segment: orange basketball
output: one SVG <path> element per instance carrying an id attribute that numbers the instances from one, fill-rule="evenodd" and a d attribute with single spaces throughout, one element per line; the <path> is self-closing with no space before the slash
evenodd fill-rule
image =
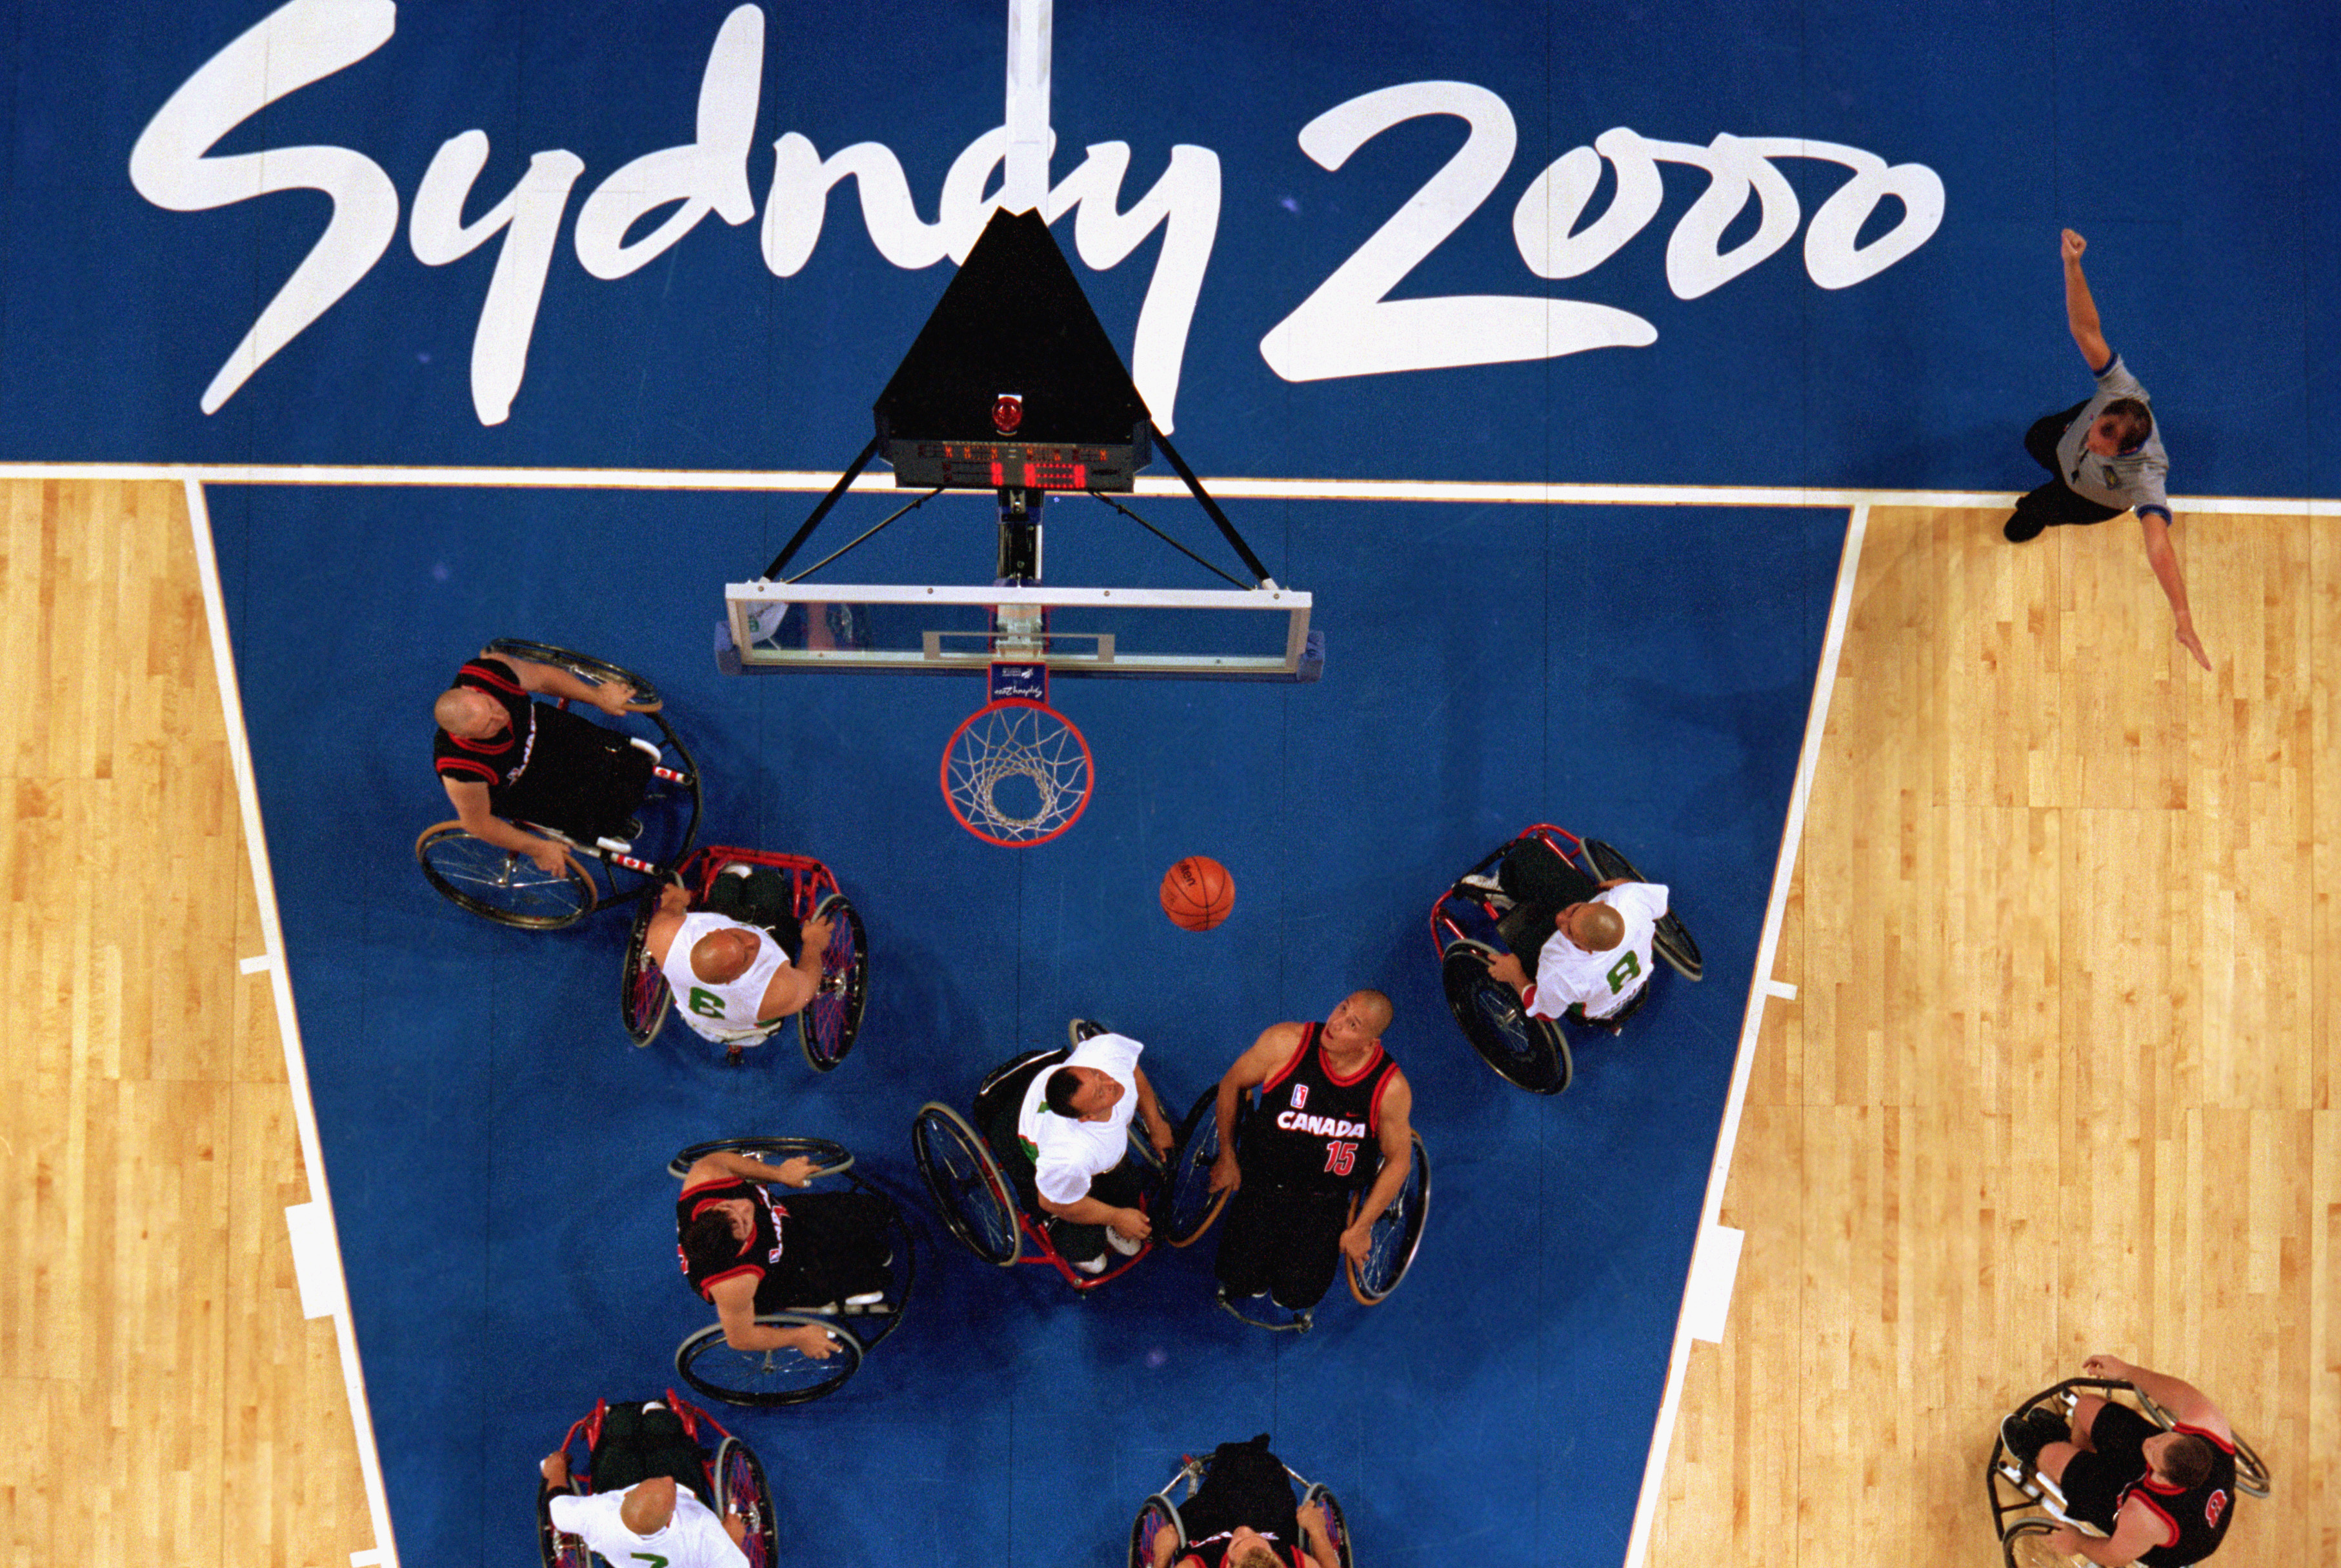
<path id="1" fill-rule="evenodd" d="M 1232 879 L 1226 868 L 1214 859 L 1200 855 L 1188 857 L 1173 864 L 1164 875 L 1159 894 L 1163 911 L 1174 924 L 1191 932 L 1206 932 L 1224 921 L 1232 909 L 1234 892 Z"/>

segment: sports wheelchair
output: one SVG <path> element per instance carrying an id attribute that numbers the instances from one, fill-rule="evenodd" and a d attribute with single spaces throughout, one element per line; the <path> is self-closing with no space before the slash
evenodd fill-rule
<path id="1" fill-rule="evenodd" d="M 799 1303 L 792 1309 L 757 1313 L 758 1324 L 786 1328 L 815 1325 L 826 1330 L 835 1348 L 827 1359 L 813 1358 L 792 1348 L 742 1352 L 728 1345 L 720 1322 L 695 1332 L 679 1344 L 674 1355 L 675 1371 L 693 1388 L 707 1396 L 741 1406 L 772 1407 L 806 1403 L 832 1393 L 856 1373 L 867 1353 L 899 1327 L 916 1274 L 915 1233 L 895 1198 L 852 1173 L 853 1155 L 829 1140 L 794 1137 L 722 1139 L 685 1147 L 668 1164 L 668 1173 L 680 1180 L 695 1162 L 711 1154 L 732 1151 L 772 1164 L 802 1155 L 814 1160 L 813 1179 L 844 1174 L 854 1190 L 875 1195 L 886 1204 L 886 1283 L 879 1300 Z"/>
<path id="2" fill-rule="evenodd" d="M 2071 1517 L 2059 1485 L 2017 1458 L 1996 1430 L 1985 1476 L 1987 1497 L 1993 1513 L 1995 1536 L 2001 1542 L 2005 1568 L 2069 1568 L 2069 1560 L 2047 1548 L 2045 1538 L 2061 1524 L 2088 1534 L 2103 1535 L 2092 1523 Z M 2080 1394 L 2091 1393 L 2113 1403 L 2125 1400 L 2166 1432 L 2175 1424 L 2169 1413 L 2129 1382 L 2084 1376 L 2065 1380 L 2022 1401 L 2012 1413 L 2018 1420 L 2036 1408 L 2044 1408 L 2069 1422 Z M 2273 1485 L 2266 1464 L 2239 1434 L 2234 1434 L 2236 1484 L 2238 1492 L 2265 1500 Z"/>
<path id="3" fill-rule="evenodd" d="M 866 1006 L 868 959 L 866 939 L 861 919 L 825 864 L 806 856 L 710 844 L 683 861 L 674 874 L 689 893 L 692 910 L 709 907 L 724 874 L 742 868 L 764 868 L 788 878 L 787 912 L 756 919 L 764 911 L 746 910 L 734 917 L 766 926 L 785 947 L 795 946 L 796 927 L 813 917 L 828 916 L 832 923 L 815 994 L 794 1017 L 805 1059 L 818 1072 L 836 1068 L 854 1045 Z M 645 948 L 649 927 L 658 910 L 655 899 L 645 899 L 637 910 L 621 975 L 622 1023 L 635 1045 L 648 1045 L 663 1026 L 672 1006 L 672 990 L 660 965 L 650 961 Z M 728 1043 L 726 1061 L 737 1066 L 747 1046 L 762 1044 L 790 1024 L 784 1019 L 760 1032 Z"/>
<path id="4" fill-rule="evenodd" d="M 684 1441 L 696 1451 L 696 1466 L 678 1466 L 673 1476 L 679 1485 L 687 1485 L 712 1512 L 740 1513 L 748 1528 L 741 1545 L 752 1568 L 772 1568 L 778 1563 L 778 1543 L 769 1483 L 754 1453 L 704 1411 L 668 1391 L 662 1401 L 679 1421 Z M 616 1406 L 604 1400 L 570 1426 L 559 1447 L 564 1456 L 582 1441 L 586 1458 L 585 1470 L 571 1469 L 571 1492 L 590 1494 L 595 1488 L 596 1458 L 616 1413 L 643 1412 L 641 1403 Z M 550 1516 L 551 1493 L 541 1488 L 537 1508 L 539 1540 L 543 1568 L 593 1568 L 599 1561 L 580 1537 L 555 1529 Z M 700 1437 L 702 1428 L 719 1441 L 712 1458 Z M 628 1485 L 646 1475 L 624 1479 L 613 1474 L 613 1485 Z"/>
<path id="5" fill-rule="evenodd" d="M 948 1229 L 984 1263 L 1006 1267 L 1021 1262 L 1052 1266 L 1075 1291 L 1085 1293 L 1121 1277 L 1149 1255 L 1161 1238 L 1160 1228 L 1131 1254 L 1110 1249 L 1105 1268 L 1093 1275 L 1077 1269 L 1061 1255 L 1040 1211 L 1028 1160 L 1003 1161 L 990 1134 L 1011 1121 L 1035 1077 L 1063 1064 L 1071 1048 L 1027 1052 L 993 1070 L 978 1087 L 971 1121 L 943 1103 L 927 1103 L 917 1114 L 911 1134 L 915 1160 Z M 1129 1158 L 1139 1160 L 1148 1187 L 1136 1205 L 1154 1219 L 1161 1210 L 1165 1164 L 1133 1118 L 1129 1129 Z M 1007 1173 L 1011 1167 L 1021 1173 L 1013 1181 Z"/>
<path id="6" fill-rule="evenodd" d="M 1157 1235 L 1173 1248 L 1183 1248 L 1200 1239 L 1220 1215 L 1230 1194 L 1210 1190 L 1210 1174 L 1220 1152 L 1216 1086 L 1203 1092 L 1180 1125 L 1168 1174 L 1166 1196 Z M 1343 1268 L 1352 1297 L 1361 1305 L 1377 1305 L 1398 1287 L 1411 1263 L 1422 1236 L 1431 1193 L 1431 1167 L 1419 1130 L 1412 1134 L 1412 1157 L 1407 1179 L 1374 1224 L 1365 1263 L 1345 1257 Z M 1312 1325 L 1312 1313 L 1305 1310 L 1287 1317 L 1250 1315 L 1251 1308 L 1220 1296 L 1218 1303 L 1231 1315 L 1254 1327 L 1306 1333 Z M 1238 1127 L 1239 1149 L 1258 1104 L 1257 1092 L 1247 1093 Z M 1361 1194 L 1350 1202 L 1353 1219 Z"/>
<path id="7" fill-rule="evenodd" d="M 643 898 L 654 891 L 691 851 L 703 803 L 698 768 L 662 711 L 662 699 L 651 683 L 622 667 L 552 645 L 515 639 L 496 639 L 485 652 L 557 666 L 594 685 L 618 680 L 633 687 L 637 696 L 627 711 L 657 727 L 661 744 L 636 734 L 627 737 L 653 759 L 639 820 L 670 818 L 674 813 L 652 809 L 668 800 L 688 801 L 680 834 L 663 825 L 655 836 L 665 843 L 648 848 L 633 839 L 601 838 L 588 844 L 534 823 L 523 823 L 531 831 L 565 844 L 569 852 L 560 874 L 546 874 L 527 856 L 476 838 L 457 821 L 442 822 L 424 830 L 415 842 L 414 854 L 430 884 L 458 906 L 502 924 L 541 931 L 567 927 L 596 909 Z"/>
<path id="8" fill-rule="evenodd" d="M 1529 1014 L 1517 992 L 1488 974 L 1489 961 L 1506 951 L 1517 954 L 1532 977 L 1538 955 L 1563 907 L 1591 897 L 1598 883 L 1617 878 L 1645 881 L 1625 855 L 1607 844 L 1539 823 L 1483 856 L 1435 901 L 1429 922 L 1449 1011 L 1476 1051 L 1503 1078 L 1535 1094 L 1554 1094 L 1567 1089 L 1574 1072 L 1567 1034 L 1558 1022 Z M 1653 952 L 1686 979 L 1696 982 L 1704 974 L 1699 949 L 1672 912 L 1658 921 Z M 1587 1020 L 1572 1006 L 1570 1021 L 1616 1035 L 1649 996 L 1649 977 L 1645 975 L 1626 1004 L 1608 1017 Z"/>
<path id="9" fill-rule="evenodd" d="M 1156 1568 L 1152 1546 L 1155 1537 L 1166 1528 L 1173 1532 L 1172 1564 L 1190 1544 L 1179 1506 L 1180 1501 L 1191 1503 L 1208 1472 L 1208 1458 L 1185 1456 L 1180 1469 L 1161 1490 L 1142 1503 L 1131 1530 L 1125 1568 Z M 1338 1554 L 1338 1568 L 1354 1568 L 1352 1540 L 1337 1497 L 1328 1486 L 1310 1482 L 1286 1465 L 1285 1474 L 1302 1490 L 1299 1507 L 1316 1504 L 1324 1512 L 1327 1533 Z M 1170 1493 L 1183 1484 L 1183 1495 L 1175 1501 Z"/>

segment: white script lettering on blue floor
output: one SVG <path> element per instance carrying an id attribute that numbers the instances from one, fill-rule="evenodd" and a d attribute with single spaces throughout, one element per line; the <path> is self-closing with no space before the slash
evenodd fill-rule
<path id="1" fill-rule="evenodd" d="M 265 362 L 342 299 L 378 262 L 396 232 L 400 201 L 389 176 L 375 161 L 349 147 L 293 147 L 226 157 L 207 156 L 213 145 L 270 104 L 366 58 L 393 36 L 393 0 L 289 0 L 204 64 L 162 106 L 133 147 L 129 176 L 142 197 L 170 211 L 202 211 L 288 189 L 315 189 L 333 198 L 334 215 L 310 252 L 255 321 L 202 395 L 204 413 L 216 413 Z M 603 179 L 579 209 L 572 241 L 580 265 L 596 279 L 622 279 L 676 245 L 711 213 L 737 226 L 757 211 L 747 172 L 762 81 L 764 13 L 744 4 L 725 17 L 702 72 L 693 141 L 640 156 Z M 475 330 L 471 367 L 473 409 L 483 425 L 503 423 L 520 389 L 561 223 L 584 162 L 565 149 L 541 150 L 503 199 L 467 225 L 462 215 L 492 152 L 486 132 L 472 128 L 443 143 L 414 193 L 409 246 L 425 265 L 442 266 L 503 236 Z M 1051 224 L 1073 212 L 1076 254 L 1094 271 L 1119 265 L 1159 227 L 1164 237 L 1136 325 L 1131 361 L 1134 381 L 1163 430 L 1170 430 L 1186 342 L 1219 224 L 1221 171 L 1215 153 L 1177 145 L 1156 184 L 1127 211 L 1119 206 L 1131 146 L 1104 141 L 1050 191 L 1042 212 Z M 778 139 L 762 230 L 762 255 L 775 276 L 795 275 L 821 235 L 830 188 L 853 177 L 873 247 L 894 265 L 915 269 L 964 257 L 1001 200 L 995 183 L 1009 145 L 1004 126 L 978 136 L 950 167 L 932 223 L 921 219 L 896 155 L 878 142 L 857 143 L 823 160 L 808 138 L 792 131 Z M 666 220 L 637 240 L 627 237 L 638 222 L 671 205 Z"/>
<path id="2" fill-rule="evenodd" d="M 1466 82 L 1425 81 L 1388 87 L 1354 98 L 1319 115 L 1300 131 L 1300 148 L 1325 170 L 1337 171 L 1370 139 L 1411 118 L 1449 115 L 1469 127 L 1463 146 L 1260 344 L 1264 360 L 1289 382 L 1549 358 L 1603 347 L 1650 345 L 1658 331 L 1646 318 L 1611 306 L 1542 296 L 1464 295 L 1395 300 L 1386 297 L 1494 193 L 1510 165 L 1518 136 L 1510 110 L 1494 92 Z M 1792 188 L 1770 160 L 1793 156 L 1843 164 L 1853 176 L 1821 205 L 1806 231 L 1805 266 L 1813 282 L 1827 290 L 1851 287 L 1909 255 L 1935 234 L 1944 215 L 1945 189 L 1935 171 L 1917 164 L 1892 165 L 1861 148 L 1792 138 L 1717 136 L 1706 146 L 1655 140 L 1619 126 L 1559 157 L 1533 181 L 1513 211 L 1513 233 L 1522 262 L 1539 278 L 1579 277 L 1613 256 L 1657 215 L 1664 195 L 1659 162 L 1703 168 L 1710 183 L 1677 225 L 1666 255 L 1667 281 L 1677 298 L 1698 299 L 1774 254 L 1794 235 L 1801 215 Z M 1901 221 L 1865 246 L 1855 244 L 1866 221 L 1887 195 L 1902 203 Z M 1575 228 L 1597 186 L 1605 157 L 1616 174 L 1616 191 L 1603 214 L 1581 230 Z M 1719 242 L 1753 195 L 1759 205 L 1758 232 L 1726 253 Z"/>
<path id="3" fill-rule="evenodd" d="M 1456 115 L 1470 132 L 1459 151 L 1260 343 L 1267 364 L 1291 382 L 1532 359 L 1655 342 L 1656 327 L 1632 312 L 1578 300 L 1495 295 L 1391 301 L 1387 295 L 1495 191 L 1511 164 L 1517 138 L 1509 108 L 1489 89 L 1460 82 L 1419 82 L 1369 92 L 1315 117 L 1300 134 L 1303 151 L 1330 172 L 1380 132 L 1420 115 Z M 1922 245 L 1942 221 L 1943 185 L 1931 170 L 1836 144 L 1719 135 L 1707 146 L 1648 139 L 1619 126 L 1560 158 L 1534 179 L 1512 215 L 1520 258 L 1538 277 L 1575 278 L 1613 256 L 1659 210 L 1663 162 L 1705 169 L 1710 184 L 1678 225 L 1667 252 L 1667 277 L 1679 298 L 1698 299 L 1780 249 L 1801 220 L 1797 198 L 1772 161 L 1797 156 L 1843 164 L 1853 176 L 1814 213 L 1803 246 L 1808 275 L 1822 288 L 1839 289 L 1869 278 Z M 334 204 L 326 226 L 203 391 L 202 411 L 216 414 L 259 369 L 372 272 L 397 234 L 400 196 L 380 164 L 347 146 L 292 146 L 221 156 L 210 150 L 268 105 L 369 57 L 395 34 L 393 0 L 288 0 L 201 66 L 161 106 L 131 151 L 129 178 L 142 197 L 170 211 L 198 212 L 291 189 L 319 190 Z M 679 244 L 712 214 L 736 228 L 758 212 L 751 175 L 765 55 L 765 14 L 751 3 L 725 16 L 703 66 L 691 141 L 641 155 L 601 179 L 578 208 L 571 240 L 580 267 L 600 280 L 623 279 Z M 463 214 L 493 155 L 487 133 L 473 127 L 442 143 L 415 189 L 407 230 L 415 259 L 436 268 L 500 241 L 475 328 L 469 376 L 475 415 L 486 426 L 505 423 L 521 388 L 560 229 L 586 164 L 566 149 L 538 150 L 503 195 L 467 224 Z M 1157 181 L 1126 210 L 1119 205 L 1132 154 L 1128 142 L 1106 141 L 1049 189 L 1041 212 L 1051 224 L 1072 213 L 1074 250 L 1092 271 L 1117 267 L 1160 229 L 1162 237 L 1131 344 L 1132 377 L 1163 430 L 1172 430 L 1183 358 L 1221 215 L 1221 163 L 1209 147 L 1174 145 Z M 994 209 L 1010 135 L 1004 125 L 978 135 L 949 166 L 931 220 L 921 216 L 898 156 L 882 142 L 859 141 L 826 156 L 797 131 L 778 136 L 758 235 L 762 260 L 775 277 L 797 276 L 819 244 L 832 188 L 852 178 L 872 247 L 905 270 L 962 260 Z M 1866 220 L 1888 195 L 1903 205 L 1901 222 L 1866 246 L 1855 244 Z M 1752 195 L 1759 205 L 1758 232 L 1725 253 L 1720 240 Z M 1577 230 L 1608 159 L 1618 192 L 1599 217 Z"/>

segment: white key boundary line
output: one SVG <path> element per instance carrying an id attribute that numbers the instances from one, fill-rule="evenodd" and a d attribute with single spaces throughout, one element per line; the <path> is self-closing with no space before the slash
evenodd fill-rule
<path id="1" fill-rule="evenodd" d="M 1750 984 L 1744 1022 L 1670 1353 L 1667 1382 L 1654 1430 L 1625 1560 L 1625 1568 L 1643 1568 L 1679 1410 L 1695 1321 L 1695 1292 L 1700 1285 L 1702 1258 L 1726 1252 L 1736 1269 L 1738 1236 L 1723 1233 L 1718 1219 L 1758 1044 L 1767 995 L 1775 994 L 1770 977 L 1825 730 L 1834 682 L 1847 630 L 1869 509 L 1861 504 L 1851 511 L 1808 711 L 1808 717 L 1776 863 L 1776 870 Z"/>
<path id="2" fill-rule="evenodd" d="M 284 952 L 283 931 L 257 798 L 248 739 L 230 643 L 206 500 L 200 481 L 187 477 L 184 491 L 265 955 L 240 962 L 242 974 L 268 974 L 311 1201 L 285 1211 L 304 1318 L 332 1317 L 375 1545 L 351 1554 L 352 1563 L 398 1568 L 398 1561 L 326 1180 L 311 1090 Z"/>

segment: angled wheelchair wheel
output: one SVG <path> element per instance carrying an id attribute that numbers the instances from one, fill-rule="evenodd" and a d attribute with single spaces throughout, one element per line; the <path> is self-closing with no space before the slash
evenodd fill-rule
<path id="1" fill-rule="evenodd" d="M 775 1136 L 715 1140 L 687 1146 L 669 1162 L 667 1174 L 679 1179 L 686 1174 L 691 1166 L 702 1157 L 714 1153 L 737 1153 L 775 1166 L 791 1158 L 804 1157 L 814 1161 L 813 1178 L 842 1174 L 853 1165 L 853 1155 L 842 1145 L 829 1140 L 806 1137 Z"/>
<path id="2" fill-rule="evenodd" d="M 663 700 L 650 681 L 621 666 L 554 645 L 521 639 L 499 638 L 487 644 L 489 653 L 563 668 L 597 685 L 618 680 L 633 687 L 636 698 L 628 705 L 635 711 L 652 712 L 661 705 Z"/>
<path id="3" fill-rule="evenodd" d="M 1141 1506 L 1132 1526 L 1126 1568 L 1152 1568 L 1151 1542 L 1162 1528 L 1170 1528 L 1183 1545 L 1184 1536 L 1177 1508 L 1166 1492 L 1149 1497 Z"/>
<path id="4" fill-rule="evenodd" d="M 2049 1547 L 2047 1537 L 2058 1528 L 2057 1521 L 2037 1515 L 2018 1520 L 2009 1527 L 2001 1541 L 2006 1568 L 2071 1568 L 2071 1558 Z"/>
<path id="5" fill-rule="evenodd" d="M 1671 911 L 1657 922 L 1653 940 L 1654 952 L 1686 979 L 1696 983 L 1703 977 L 1703 962 L 1698 947 L 1679 917 Z M 1584 851 L 1596 870 L 1599 881 L 1620 877 L 1639 882 L 1646 880 L 1622 853 L 1599 840 L 1585 839 Z"/>
<path id="6" fill-rule="evenodd" d="M 827 1331 L 833 1348 L 828 1358 L 817 1358 L 792 1348 L 742 1352 L 727 1345 L 720 1323 L 701 1330 L 682 1341 L 674 1355 L 676 1370 L 691 1386 L 706 1395 L 731 1403 L 758 1407 L 776 1407 L 809 1402 L 832 1393 L 853 1374 L 862 1361 L 862 1347 L 855 1336 L 825 1317 L 796 1313 L 758 1313 L 757 1324 L 783 1328 L 818 1326 Z"/>
<path id="7" fill-rule="evenodd" d="M 1015 1263 L 1020 1248 L 1019 1213 L 1014 1193 L 984 1140 L 953 1110 L 939 1103 L 928 1103 L 919 1112 L 912 1129 L 913 1151 L 920 1172 L 949 1229 L 971 1252 L 987 1263 L 1005 1266 Z"/>
<path id="8" fill-rule="evenodd" d="M 475 838 L 458 822 L 450 821 L 425 829 L 415 843 L 415 856 L 427 879 L 439 893 L 460 907 L 500 924 L 524 929 L 551 930 L 573 924 L 594 908 L 599 897 L 591 874 L 573 854 L 566 856 L 563 873 L 548 876 L 529 857 Z"/>
<path id="9" fill-rule="evenodd" d="M 543 1568 L 594 1568 L 595 1560 L 581 1537 L 558 1530 L 553 1523 L 550 1514 L 550 1504 L 554 1494 L 540 1487 L 537 1506 L 538 1531 L 541 1557 Z"/>
<path id="10" fill-rule="evenodd" d="M 1304 1492 L 1302 1505 L 1314 1502 L 1324 1511 L 1327 1531 L 1336 1550 L 1339 1568 L 1354 1568 L 1353 1552 L 1350 1532 L 1337 1498 L 1330 1489 L 1320 1483 L 1311 1483 Z"/>
<path id="11" fill-rule="evenodd" d="M 629 1037 L 636 1046 L 647 1046 L 659 1034 L 672 1008 L 672 992 L 660 967 L 649 960 L 645 946 L 648 925 L 656 913 L 655 900 L 644 899 L 637 909 L 622 972 L 621 994 L 622 1021 Z"/>
<path id="12" fill-rule="evenodd" d="M 1573 1063 L 1564 1034 L 1555 1022 L 1529 1014 L 1517 993 L 1488 974 L 1487 964 L 1499 951 L 1489 944 L 1464 939 L 1449 945 L 1442 962 L 1442 984 L 1450 1012 L 1472 1045 L 1491 1068 L 1510 1083 L 1534 1093 L 1550 1094 L 1565 1091 L 1573 1074 Z"/>
<path id="13" fill-rule="evenodd" d="M 817 1071 L 831 1071 L 843 1060 L 857 1038 L 867 1000 L 867 947 L 862 924 L 849 900 L 834 893 L 822 899 L 813 912 L 816 918 L 827 914 L 834 923 L 822 962 L 822 973 L 815 996 L 797 1016 L 805 1059 Z"/>
<path id="14" fill-rule="evenodd" d="M 1220 1150 L 1216 1110 L 1217 1088 L 1206 1089 L 1184 1119 L 1170 1163 L 1161 1238 L 1173 1247 L 1188 1247 L 1211 1227 L 1230 1195 L 1225 1190 L 1214 1193 L 1210 1188 L 1210 1174 Z"/>
<path id="15" fill-rule="evenodd" d="M 738 1512 L 747 1526 L 741 1548 L 752 1568 L 774 1568 L 779 1560 L 777 1529 L 769 1485 L 760 1461 L 738 1438 L 726 1435 L 719 1447 L 712 1467 L 719 1514 Z"/>
<path id="16" fill-rule="evenodd" d="M 1361 1304 L 1375 1305 L 1395 1290 L 1410 1266 L 1423 1233 L 1431 1192 L 1431 1174 L 1426 1150 L 1419 1133 L 1412 1138 L 1412 1158 L 1408 1176 L 1388 1207 L 1374 1222 L 1365 1262 L 1347 1261 L 1347 1273 L 1352 1294 Z"/>

